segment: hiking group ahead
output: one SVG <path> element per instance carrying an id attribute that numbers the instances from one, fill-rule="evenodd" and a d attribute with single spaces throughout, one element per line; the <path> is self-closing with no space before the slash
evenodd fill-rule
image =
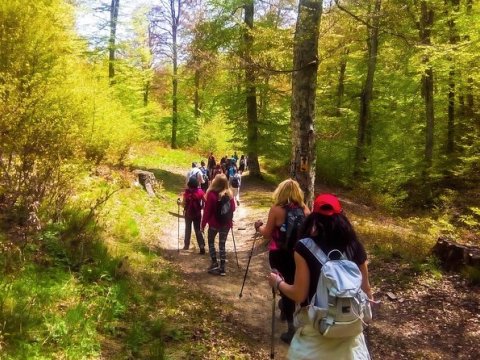
<path id="1" fill-rule="evenodd" d="M 238 158 L 236 152 L 231 158 L 223 157 L 218 165 L 212 152 L 208 159 L 208 167 L 206 167 L 203 160 L 200 167 L 194 162 L 186 177 L 186 188 L 182 196 L 182 200 L 178 199 L 178 204 L 184 206 L 185 230 L 184 250 L 188 250 L 190 245 L 192 223 L 194 228 L 200 254 L 205 254 L 205 245 L 204 230 L 208 223 L 207 241 L 211 264 L 208 269 L 208 273 L 225 276 L 226 251 L 225 245 L 228 234 L 233 225 L 232 220 L 235 209 L 240 203 L 241 174 L 246 168 L 246 159 L 243 154 L 240 160 L 240 167 L 236 167 Z M 215 239 L 217 235 L 219 240 L 218 254 L 215 245 Z"/>
<path id="2" fill-rule="evenodd" d="M 269 211 L 266 224 L 259 220 L 254 223 L 255 230 L 268 240 L 270 274 L 266 277 L 274 292 L 280 292 L 281 298 L 278 303 L 281 319 L 287 321 L 287 331 L 281 334 L 282 341 L 289 344 L 288 360 L 344 359 L 365 360 L 370 359 L 363 332 L 364 327 L 371 319 L 370 303 L 374 302 L 368 277 L 367 254 L 345 214 L 337 197 L 332 194 L 320 194 L 315 200 L 311 210 L 305 205 L 303 193 L 298 183 L 291 178 L 279 184 L 273 194 L 273 204 Z M 204 229 L 208 223 L 207 241 L 211 264 L 207 272 L 217 275 L 225 275 L 225 243 L 232 224 L 233 212 L 239 203 L 240 175 L 246 168 L 245 158 L 242 167 L 237 168 L 235 156 L 230 159 L 224 157 L 217 165 L 212 153 L 208 160 L 208 169 L 202 161 L 200 169 L 194 162 L 187 176 L 187 188 L 183 195 L 183 202 L 186 225 L 184 250 L 189 248 L 192 224 L 193 224 L 201 254 L 205 254 Z M 215 237 L 219 234 L 219 253 L 215 247 Z"/>

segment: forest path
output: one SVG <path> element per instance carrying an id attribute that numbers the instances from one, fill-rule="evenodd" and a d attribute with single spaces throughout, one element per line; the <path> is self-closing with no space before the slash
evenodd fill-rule
<path id="1" fill-rule="evenodd" d="M 366 331 L 370 351 L 373 359 L 478 359 L 477 345 L 480 341 L 480 288 L 468 285 L 459 275 L 447 274 L 435 278 L 427 273 L 417 273 L 399 259 L 386 262 L 379 261 L 371 254 L 372 263 L 370 269 L 376 300 L 381 300 L 382 304 L 374 309 L 374 321 Z M 207 269 L 210 263 L 209 255 L 199 255 L 196 240 L 193 233 L 190 249 L 177 251 L 178 238 L 182 249 L 184 234 L 184 219 L 173 217 L 160 237 L 160 246 L 167 257 L 178 266 L 186 281 L 192 283 L 192 290 L 212 297 L 220 305 L 228 303 L 233 310 L 227 314 L 227 321 L 258 345 L 256 359 L 268 359 L 270 354 L 272 295 L 266 279 L 269 271 L 267 251 L 265 241 L 261 239 L 255 240 L 255 247 L 241 299 L 239 295 L 254 239 L 253 222 L 258 219 L 266 220 L 271 201 L 273 186 L 244 177 L 241 192 L 241 203 L 235 212 L 233 233 L 239 262 L 237 266 L 232 233 L 227 240 L 227 275 L 223 277 L 208 274 Z M 366 206 L 350 201 L 340 195 L 341 200 L 348 213 L 369 221 L 380 227 L 388 226 L 396 231 L 400 238 L 409 229 L 396 225 L 394 219 L 384 217 Z M 286 324 L 279 321 L 279 308 L 275 309 L 275 359 L 285 359 L 289 347 L 279 340 L 279 336 L 286 328 Z M 386 292 L 392 292 L 397 296 L 397 300 L 389 300 Z M 182 175 L 183 171 L 168 169 Z M 330 190 L 323 187 L 315 192 Z M 362 239 L 365 243 L 368 250 L 368 239 Z"/>
<path id="2" fill-rule="evenodd" d="M 229 315 L 228 321 L 245 333 L 258 345 L 258 351 L 265 356 L 269 356 L 271 346 L 272 306 L 272 293 L 267 282 L 267 276 L 269 272 L 268 253 L 265 240 L 259 238 L 255 239 L 255 232 L 253 224 L 258 219 L 266 220 L 271 200 L 272 188 L 262 184 L 250 182 L 245 176 L 240 193 L 240 204 L 234 213 L 233 240 L 232 231 L 229 232 L 226 244 L 227 257 L 226 276 L 216 276 L 208 273 L 207 269 L 210 264 L 210 258 L 208 254 L 208 246 L 206 246 L 206 255 L 200 255 L 193 228 L 189 250 L 182 250 L 184 238 L 185 221 L 183 217 L 177 218 L 172 217 L 173 221 L 164 229 L 159 243 L 163 251 L 173 263 L 177 264 L 186 281 L 192 283 L 192 287 L 216 299 L 220 304 L 227 303 L 234 309 Z M 276 305 L 275 324 L 275 359 L 285 359 L 289 347 L 279 339 L 281 333 L 286 331 L 286 322 L 280 322 L 278 308 Z M 254 241 L 255 245 L 243 291 L 240 297 L 243 280 Z M 182 175 L 183 171 L 176 169 L 168 169 Z M 181 208 L 175 208 L 175 213 L 182 212 Z M 218 253 L 218 235 L 215 244 Z"/>

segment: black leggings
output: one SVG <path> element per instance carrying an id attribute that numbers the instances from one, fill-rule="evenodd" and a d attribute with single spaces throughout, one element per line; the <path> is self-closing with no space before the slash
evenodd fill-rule
<path id="1" fill-rule="evenodd" d="M 269 252 L 269 258 L 270 268 L 278 270 L 288 284 L 293 284 L 294 280 L 295 272 L 295 264 L 294 259 L 293 252 L 284 250 L 275 250 Z M 287 322 L 292 322 L 295 309 L 295 302 L 287 297 L 285 295 L 281 294 L 282 297 L 283 309 Z"/>

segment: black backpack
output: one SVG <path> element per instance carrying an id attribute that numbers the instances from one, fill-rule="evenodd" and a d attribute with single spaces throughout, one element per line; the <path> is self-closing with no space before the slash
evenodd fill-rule
<path id="1" fill-rule="evenodd" d="M 293 250 L 294 247 L 299 238 L 301 226 L 302 226 L 305 219 L 305 215 L 303 209 L 297 206 L 292 206 L 288 205 L 285 207 L 286 213 L 285 222 L 281 225 L 280 230 L 280 236 L 278 242 L 281 249 L 286 250 Z"/>
<path id="2" fill-rule="evenodd" d="M 231 186 L 234 188 L 239 188 L 240 184 L 240 181 L 237 175 L 234 175 L 231 180 Z"/>
<path id="3" fill-rule="evenodd" d="M 225 194 L 219 198 L 217 202 L 216 213 L 216 218 L 220 225 L 228 225 L 228 224 L 233 218 L 233 211 L 231 207 L 230 198 L 227 194 Z"/>

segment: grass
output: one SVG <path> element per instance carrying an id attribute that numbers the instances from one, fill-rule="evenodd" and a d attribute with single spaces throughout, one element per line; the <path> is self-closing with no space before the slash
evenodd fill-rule
<path id="1" fill-rule="evenodd" d="M 0 359 L 168 359 L 184 358 L 199 359 L 244 358 L 246 340 L 232 330 L 227 322 L 220 324 L 217 317 L 231 310 L 228 304 L 220 308 L 207 296 L 198 297 L 183 281 L 172 263 L 162 257 L 156 245 L 162 228 L 170 221 L 171 213 L 177 210 L 176 199 L 183 185 L 183 177 L 165 168 L 189 169 L 192 158 L 201 158 L 196 154 L 167 149 L 159 145 L 137 146 L 129 168 L 145 168 L 154 172 L 161 184 L 157 190 L 158 197 L 149 197 L 143 189 L 132 185 L 132 179 L 120 169 L 112 173 L 113 182 L 88 176 L 79 179 L 77 195 L 67 209 L 61 221 L 46 228 L 39 238 L 11 261 L 14 265 L 0 279 Z M 95 211 L 96 217 L 88 218 L 89 209 L 98 197 L 114 188 L 120 183 L 126 185 L 110 197 L 106 203 Z M 6 263 L 1 252 L 0 263 Z"/>

